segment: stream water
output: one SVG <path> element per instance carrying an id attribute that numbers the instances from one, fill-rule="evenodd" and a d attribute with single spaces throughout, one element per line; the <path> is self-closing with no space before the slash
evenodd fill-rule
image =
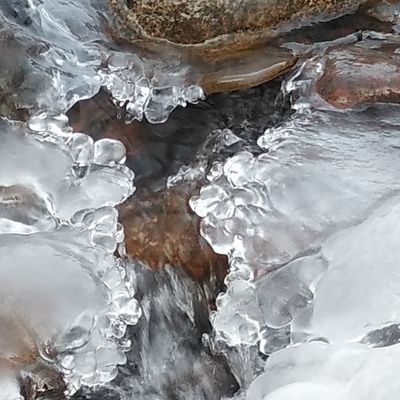
<path id="1" fill-rule="evenodd" d="M 288 43 L 287 47 L 307 50 L 308 55 L 285 77 L 252 89 L 204 97 L 201 87 L 185 84 L 186 68 L 179 60 L 168 64 L 119 47 L 109 35 L 106 0 L 0 0 L 0 400 L 68 399 L 157 400 L 291 400 L 311 399 L 386 400 L 396 398 L 400 390 L 396 372 L 399 364 L 400 320 L 399 228 L 400 216 L 400 105 L 400 41 L 398 35 L 398 5 L 383 4 L 384 17 L 394 23 L 393 31 L 351 33 L 317 45 Z"/>

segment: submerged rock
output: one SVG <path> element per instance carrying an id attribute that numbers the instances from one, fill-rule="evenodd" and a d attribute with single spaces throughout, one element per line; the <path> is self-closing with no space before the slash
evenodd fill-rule
<path id="1" fill-rule="evenodd" d="M 124 227 L 126 237 L 125 242 L 128 254 L 136 259 L 154 268 L 161 268 L 167 265 L 182 267 L 188 274 L 197 280 L 206 279 L 210 274 L 214 274 L 222 281 L 227 271 L 228 266 L 227 257 L 216 254 L 208 244 L 200 235 L 200 218 L 189 209 L 189 199 L 197 190 L 197 185 L 188 185 L 180 186 L 155 193 L 138 195 L 131 198 L 120 207 L 120 220 Z"/>
<path id="2" fill-rule="evenodd" d="M 280 87 L 278 82 L 240 92 L 213 95 L 199 105 L 192 105 L 185 109 L 176 109 L 164 125 L 156 125 L 136 121 L 127 125 L 117 116 L 115 108 L 104 91 L 94 98 L 80 103 L 70 111 L 69 116 L 73 130 L 88 132 L 95 141 L 110 137 L 124 142 L 126 149 L 126 163 L 135 173 L 136 195 L 121 206 L 120 222 L 125 226 L 125 233 L 128 255 L 141 261 L 153 268 L 163 267 L 166 263 L 182 268 L 193 278 L 200 280 L 207 278 L 213 269 L 220 281 L 225 277 L 227 263 L 226 258 L 216 255 L 200 236 L 198 222 L 198 218 L 188 206 L 189 197 L 197 194 L 197 183 L 184 185 L 178 183 L 172 189 L 165 189 L 167 177 L 179 175 L 180 168 L 185 169 L 203 159 L 210 163 L 219 158 L 223 159 L 249 143 L 254 147 L 254 142 L 260 131 L 274 124 L 277 119 L 281 118 L 281 112 L 274 109 L 274 103 Z M 187 180 L 199 182 L 198 175 Z"/>

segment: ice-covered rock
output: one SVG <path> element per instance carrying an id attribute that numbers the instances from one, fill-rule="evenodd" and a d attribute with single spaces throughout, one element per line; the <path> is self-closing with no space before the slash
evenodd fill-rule
<path id="1" fill-rule="evenodd" d="M 0 135 L 2 143 L 0 150 L 0 220 L 5 230 L 7 225 L 12 231 L 11 224 L 27 225 L 26 229 L 46 230 L 55 227 L 58 220 L 68 220 L 78 211 L 109 205 L 113 206 L 121 202 L 133 192 L 133 172 L 123 165 L 124 157 L 119 142 L 104 139 L 94 143 L 91 138 L 83 134 L 73 134 L 66 132 L 52 133 L 43 118 L 40 125 L 37 121 L 31 120 L 31 127 L 36 130 L 29 130 L 24 124 L 12 123 L 6 120 L 0 120 Z M 103 190 L 106 184 L 109 190 Z M 115 151 L 115 146 L 121 150 Z"/>
<path id="2" fill-rule="evenodd" d="M 315 400 L 319 399 L 336 400 L 383 400 L 395 398 L 400 389 L 400 383 L 396 376 L 399 365 L 400 346 L 396 345 L 384 348 L 372 349 L 366 346 L 358 344 L 350 344 L 339 346 L 331 345 L 320 342 L 313 342 L 296 347 L 291 347 L 274 353 L 268 360 L 265 367 L 265 373 L 254 381 L 247 392 L 247 400 Z"/>
<path id="3" fill-rule="evenodd" d="M 0 290 L 2 301 L 0 312 L 1 325 L 0 338 L 2 360 L 6 360 L 11 366 L 22 367 L 29 366 L 33 359 L 43 356 L 63 373 L 66 380 L 76 386 L 98 384 L 114 378 L 117 372 L 116 366 L 125 362 L 124 349 L 117 343 L 123 335 L 126 325 L 135 323 L 140 314 L 138 306 L 125 284 L 124 270 L 109 251 L 91 240 L 90 231 L 84 229 L 72 230 L 63 230 L 45 234 L 37 233 L 30 235 L 0 235 L 0 274 L 3 284 Z"/>
<path id="4" fill-rule="evenodd" d="M 0 91 L 3 101 L 0 107 L 1 115 L 23 118 L 38 112 L 49 111 L 56 113 L 64 113 L 80 100 L 92 97 L 103 87 L 110 92 L 117 106 L 125 108 L 127 120 L 147 118 L 151 122 L 157 123 L 165 121 L 171 111 L 179 105 L 184 106 L 188 102 L 195 102 L 204 96 L 200 87 L 185 84 L 186 73 L 178 61 L 175 65 L 163 62 L 155 63 L 149 59 L 133 55 L 131 51 L 109 44 L 112 39 L 106 21 L 110 19 L 107 13 L 107 0 L 72 0 L 68 2 L 55 2 L 51 0 L 14 2 L 0 0 L 0 23 L 4 28 L 0 37 L 0 47 L 2 52 L 0 86 Z"/>
<path id="5" fill-rule="evenodd" d="M 299 327 L 294 323 L 293 331 L 303 329 L 314 336 L 323 337 L 331 343 L 340 343 L 364 339 L 374 331 L 387 327 L 400 324 L 399 305 L 399 240 L 400 196 L 396 195 L 384 201 L 360 224 L 340 232 L 328 239 L 322 246 L 321 253 L 328 263 L 328 269 L 316 286 L 312 309 L 309 312 L 309 321 L 299 321 Z"/>
<path id="6" fill-rule="evenodd" d="M 135 298 L 129 271 L 115 253 L 124 236 L 115 207 L 133 193 L 133 172 L 123 165 L 125 154 L 123 145 L 119 141 L 105 139 L 95 142 L 84 134 L 72 134 L 62 117 L 42 117 L 30 120 L 30 125 L 4 120 L 0 121 L 1 154 L 0 169 L 0 289 L 0 370 L 18 379 L 24 390 L 52 391 L 74 393 L 81 385 L 88 386 L 101 385 L 115 378 L 118 365 L 126 363 L 125 353 L 130 347 L 130 341 L 124 339 L 127 326 L 135 324 L 140 316 L 141 311 Z M 7 389 L 0 382 L 0 393 Z"/>
<path id="7" fill-rule="evenodd" d="M 359 221 L 378 200 L 399 188 L 399 174 L 396 167 L 398 160 L 398 123 L 395 117 L 399 109 L 393 106 L 363 113 L 299 112 L 280 126 L 267 130 L 258 142 L 264 153 L 256 156 L 248 152 L 241 152 L 213 168 L 218 174 L 210 174 L 210 181 L 191 202 L 192 209 L 203 218 L 200 231 L 216 252 L 229 255 L 230 261 L 230 273 L 226 279 L 227 291 L 219 297 L 217 304 L 218 310 L 212 317 L 214 328 L 227 343 L 234 345 L 239 343 L 254 344 L 260 341 L 264 327 L 279 328 L 291 322 L 294 316 L 312 302 L 315 285 L 310 287 L 313 279 L 318 279 L 327 266 L 327 261 L 317 254 L 321 245 L 331 234 Z M 377 114 L 385 119 L 380 122 L 375 118 Z M 305 274 L 306 278 L 297 278 Z"/>

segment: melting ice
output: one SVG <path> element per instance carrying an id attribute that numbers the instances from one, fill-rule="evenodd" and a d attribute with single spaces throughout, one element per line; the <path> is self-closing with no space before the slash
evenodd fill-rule
<path id="1" fill-rule="evenodd" d="M 117 106 L 124 107 L 127 120 L 147 118 L 151 123 L 164 122 L 171 111 L 179 105 L 184 106 L 187 101 L 195 102 L 204 96 L 200 87 L 187 85 L 185 81 L 185 71 L 178 61 L 175 65 L 162 63 L 134 55 L 111 44 L 110 28 L 108 25 L 107 0 L 72 0 L 67 2 L 32 0 L 13 3 L 6 0 L 0 0 L 0 23 L 2 30 L 0 37 L 1 61 L 0 94 L 2 99 L 1 114 L 20 117 L 43 111 L 56 113 L 65 112 L 78 101 L 92 97 L 103 87 L 111 93 Z"/>
<path id="2" fill-rule="evenodd" d="M 43 119 L 41 125 L 37 119 L 30 121 L 32 129 L 26 124 L 0 120 L 1 149 L 0 196 L 0 321 L 0 368 L 6 382 L 1 386 L 0 397 L 8 400 L 20 397 L 9 392 L 20 390 L 22 394 L 41 392 L 72 394 L 82 385 L 91 386 L 105 383 L 116 377 L 118 365 L 126 363 L 125 353 L 131 344 L 124 337 L 127 325 L 135 324 L 141 313 L 129 282 L 130 276 L 123 262 L 113 254 L 123 239 L 123 231 L 117 220 L 117 212 L 114 207 L 133 193 L 133 173 L 123 165 L 124 153 L 119 142 L 104 139 L 95 143 L 83 134 L 72 134 L 67 130 L 57 129 L 54 121 Z"/>
<path id="3" fill-rule="evenodd" d="M 269 356 L 263 374 L 252 383 L 251 375 L 243 384 L 244 388 L 251 383 L 246 400 L 311 399 L 386 399 L 395 397 L 399 391 L 397 379 L 392 373 L 396 368 L 399 337 L 398 292 L 399 282 L 398 261 L 399 184 L 399 106 L 377 105 L 363 110 L 342 112 L 311 108 L 308 88 L 310 76 L 303 80 L 300 73 L 285 83 L 284 92 L 291 94 L 296 112 L 278 126 L 267 130 L 257 141 L 263 153 L 255 155 L 245 151 L 213 166 L 207 184 L 191 202 L 192 209 L 202 218 L 201 232 L 217 253 L 229 255 L 230 271 L 226 279 L 227 290 L 217 298 L 217 311 L 210 315 L 217 341 L 233 349 L 258 347 L 261 352 Z M 233 371 L 243 372 L 239 362 L 227 352 Z M 321 66 L 314 65 L 315 77 Z"/>

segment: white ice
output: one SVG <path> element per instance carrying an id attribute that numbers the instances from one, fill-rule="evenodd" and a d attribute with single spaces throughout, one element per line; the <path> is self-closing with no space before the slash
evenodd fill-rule
<path id="1" fill-rule="evenodd" d="M 337 346 L 319 342 L 313 342 L 295 347 L 291 347 L 274 353 L 266 362 L 264 374 L 257 378 L 251 385 L 247 393 L 246 400 L 315 400 L 386 400 L 396 398 L 400 390 L 400 383 L 397 377 L 397 372 L 400 366 L 400 345 L 383 348 L 372 349 L 366 346 L 358 344 L 350 344 Z"/>
<path id="2" fill-rule="evenodd" d="M 329 263 L 328 269 L 316 287 L 314 298 L 313 307 L 308 325 L 302 328 L 316 336 L 323 336 L 331 343 L 339 343 L 360 340 L 375 330 L 391 325 L 400 324 L 400 290 L 400 252 L 400 196 L 396 195 L 384 201 L 360 224 L 336 234 L 323 244 L 321 252 Z"/>
<path id="3" fill-rule="evenodd" d="M 163 123 L 177 106 L 184 106 L 189 102 L 196 102 L 204 96 L 202 89 L 187 83 L 187 68 L 178 60 L 167 63 L 133 55 L 132 51 L 119 49 L 117 45 L 107 46 L 112 42 L 111 27 L 105 25 L 104 21 L 112 21 L 106 0 L 72 0 L 64 2 L 49 0 L 33 1 L 13 2 L 3 1 L 0 5 L 0 24 L 5 27 L 4 34 L 0 39 L 0 45 L 2 52 L 0 86 L 6 101 L 2 106 L 5 116 L 13 109 L 26 109 L 31 115 L 45 111 L 52 113 L 65 113 L 78 101 L 93 97 L 102 87 L 110 92 L 116 104 L 125 108 L 127 120 L 147 118 L 152 123 Z"/>
<path id="4" fill-rule="evenodd" d="M 227 280 L 227 291 L 218 298 L 218 312 L 212 316 L 213 326 L 229 344 L 241 343 L 254 344 L 260 339 L 263 326 L 280 327 L 289 324 L 295 315 L 313 301 L 312 280 L 318 278 L 327 266 L 328 260 L 318 254 L 319 248 L 327 237 L 365 218 L 379 199 L 399 189 L 399 173 L 397 168 L 399 156 L 396 119 L 393 123 L 382 123 L 364 113 L 332 113 L 315 111 L 311 114 L 299 112 L 287 122 L 266 132 L 258 141 L 265 152 L 257 157 L 247 152 L 238 153 L 214 170 L 220 172 L 211 176 L 210 181 L 191 202 L 193 210 L 202 217 L 201 232 L 216 252 L 229 255 L 231 268 Z M 388 119 L 397 112 L 397 108 L 379 111 Z M 310 277 L 298 280 L 304 267 Z M 268 275 L 274 268 L 279 270 Z"/>
<path id="5" fill-rule="evenodd" d="M 134 192 L 132 171 L 123 165 L 125 150 L 121 143 L 113 140 L 103 140 L 96 142 L 84 134 L 72 134 L 69 128 L 61 123 L 63 118 L 47 119 L 43 116 L 30 121 L 31 130 L 26 124 L 0 120 L 0 250 L 0 366 L 2 370 L 16 373 L 27 370 L 41 359 L 61 373 L 71 394 L 81 386 L 101 385 L 115 378 L 118 371 L 117 366 L 126 362 L 125 352 L 131 347 L 129 341 L 123 340 L 127 326 L 136 323 L 141 313 L 132 288 L 129 284 L 131 277 L 123 262 L 114 255 L 124 237 L 115 207 Z"/>

